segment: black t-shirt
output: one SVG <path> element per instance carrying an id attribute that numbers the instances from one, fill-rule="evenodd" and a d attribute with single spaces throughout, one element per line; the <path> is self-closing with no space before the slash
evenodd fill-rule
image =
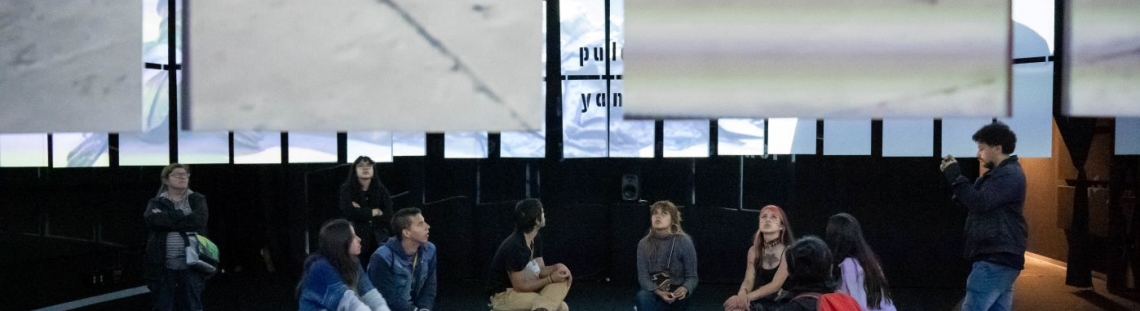
<path id="1" fill-rule="evenodd" d="M 487 282 L 485 288 L 485 292 L 490 296 L 504 291 L 509 288 L 512 288 L 509 273 L 524 270 L 532 258 L 538 258 L 542 257 L 542 245 L 541 234 L 535 236 L 533 243 L 533 257 L 531 254 L 531 248 L 526 245 L 524 234 L 520 232 L 516 231 L 505 239 L 501 244 L 495 254 L 488 269 Z"/>

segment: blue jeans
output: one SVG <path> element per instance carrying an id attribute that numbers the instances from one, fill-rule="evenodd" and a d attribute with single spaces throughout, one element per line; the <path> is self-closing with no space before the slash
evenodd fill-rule
<path id="1" fill-rule="evenodd" d="M 962 311 L 1006 311 L 1011 310 L 1013 299 L 1013 285 L 1021 271 L 1014 268 L 979 260 L 973 263 L 972 269 L 967 281 L 967 293 L 962 306 Z"/>
<path id="2" fill-rule="evenodd" d="M 688 305 L 689 297 L 684 297 L 686 299 L 676 300 L 672 303 L 667 303 L 654 293 L 649 291 L 639 290 L 635 300 L 636 302 L 637 311 L 658 311 L 669 310 L 671 311 L 686 310 Z"/>

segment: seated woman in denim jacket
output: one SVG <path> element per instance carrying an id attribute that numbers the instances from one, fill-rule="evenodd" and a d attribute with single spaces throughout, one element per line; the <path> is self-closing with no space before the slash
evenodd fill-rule
<path id="1" fill-rule="evenodd" d="M 360 238 L 356 236 L 350 223 L 343 219 L 337 219 L 324 223 L 319 234 L 319 249 L 317 253 L 311 254 L 305 262 L 303 276 L 298 286 L 299 311 L 314 310 L 390 311 L 385 300 L 373 286 L 356 257 L 361 251 Z"/>

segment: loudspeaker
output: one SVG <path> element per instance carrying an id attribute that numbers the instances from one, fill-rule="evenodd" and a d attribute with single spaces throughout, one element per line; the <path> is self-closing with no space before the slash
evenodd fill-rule
<path id="1" fill-rule="evenodd" d="M 628 201 L 635 201 L 639 199 L 640 193 L 640 189 L 639 179 L 638 175 L 634 174 L 625 174 L 622 178 L 622 187 L 621 189 L 622 199 Z"/>

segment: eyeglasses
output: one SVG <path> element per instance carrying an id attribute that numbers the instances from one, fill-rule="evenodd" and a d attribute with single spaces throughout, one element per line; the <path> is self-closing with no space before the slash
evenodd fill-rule
<path id="1" fill-rule="evenodd" d="M 169 177 L 174 178 L 188 178 L 190 177 L 190 173 L 171 173 L 169 176 Z"/>

